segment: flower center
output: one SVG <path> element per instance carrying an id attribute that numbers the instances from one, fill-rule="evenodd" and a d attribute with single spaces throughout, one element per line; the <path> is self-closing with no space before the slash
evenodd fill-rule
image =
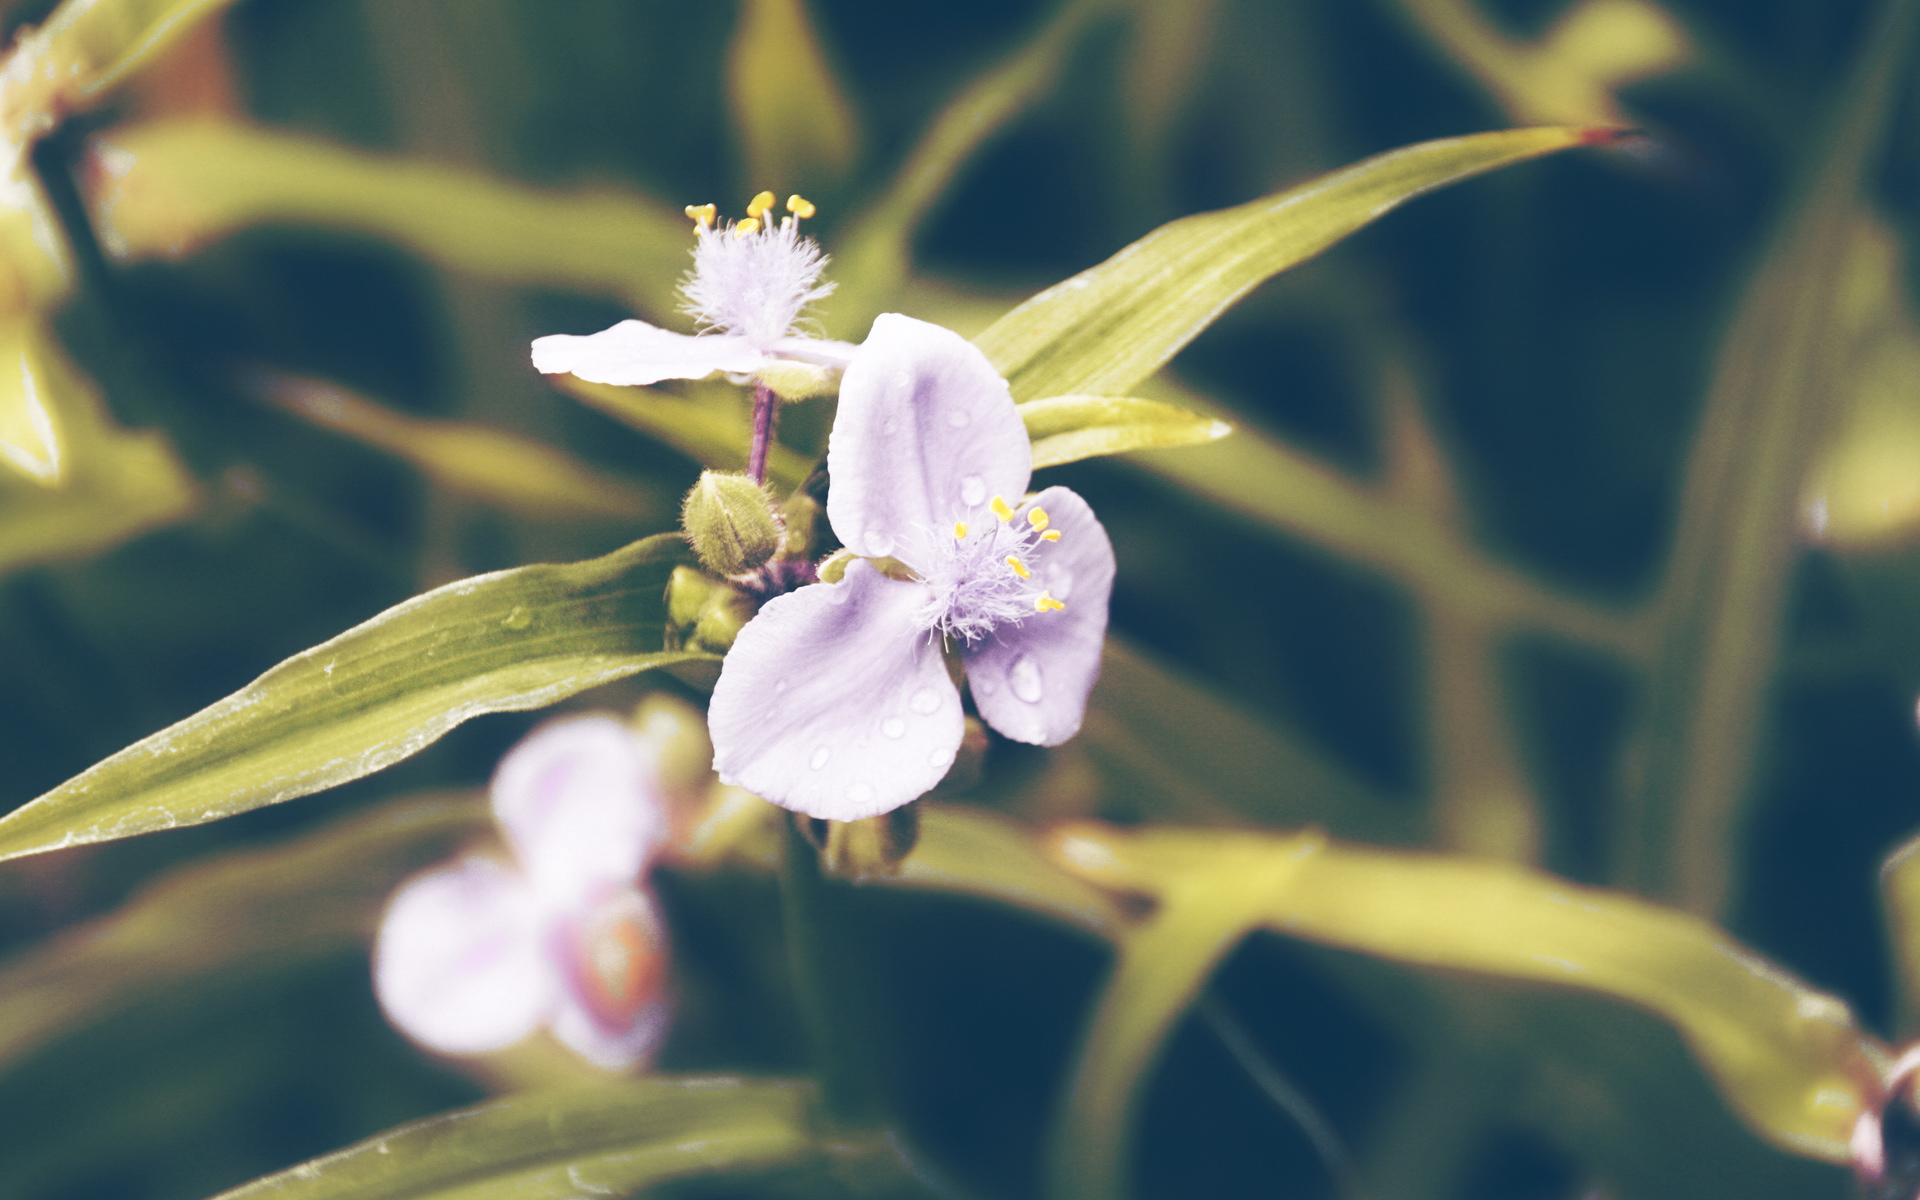
<path id="1" fill-rule="evenodd" d="M 622 896 L 592 912 L 571 931 L 568 963 L 576 994 L 599 1026 L 609 1030 L 625 1029 L 660 990 L 665 962 L 658 934 L 644 907 Z"/>
<path id="2" fill-rule="evenodd" d="M 717 228 L 715 205 L 689 206 L 684 211 L 695 223 L 694 268 L 682 283 L 683 309 L 695 318 L 703 332 L 716 331 L 743 336 L 763 353 L 791 334 L 806 307 L 830 294 L 834 285 L 818 281 L 827 260 L 814 240 L 800 235 L 798 222 L 814 215 L 817 207 L 797 194 L 786 200 L 787 216 L 773 221 L 774 194 L 763 191 L 748 204 L 746 218 Z"/>
<path id="3" fill-rule="evenodd" d="M 920 560 L 928 564 L 922 578 L 932 594 L 917 615 L 921 627 L 949 639 L 958 638 L 970 644 L 990 635 L 996 627 L 1066 608 L 1033 576 L 1032 559 L 1041 543 L 1061 540 L 1045 511 L 1034 506 L 1022 518 L 998 495 L 988 505 L 992 520 L 956 521 L 950 538 L 935 532 Z"/>

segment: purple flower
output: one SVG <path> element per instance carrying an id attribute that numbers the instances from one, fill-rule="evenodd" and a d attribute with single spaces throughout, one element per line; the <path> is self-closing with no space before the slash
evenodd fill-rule
<path id="1" fill-rule="evenodd" d="M 631 731 L 616 719 L 598 716 L 549 722 L 520 743 L 501 761 L 491 785 L 492 811 L 515 860 L 509 865 L 479 854 L 415 877 L 398 890 L 384 917 L 375 951 L 373 980 L 382 1008 L 398 1027 L 431 1050 L 462 1055 L 505 1048 L 545 1024 L 559 1040 L 599 1067 L 624 1070 L 647 1057 L 666 1027 L 664 929 L 651 901 L 638 885 L 648 862 L 667 835 L 667 816 L 651 762 Z"/>
<path id="2" fill-rule="evenodd" d="M 829 447 L 828 515 L 835 534 L 854 554 L 904 563 L 905 572 L 856 558 L 838 584 L 816 584 L 773 599 L 742 629 L 725 660 L 708 715 L 719 778 L 813 817 L 851 821 L 884 813 L 929 791 L 950 768 L 964 731 L 961 704 L 942 651 L 957 650 L 981 718 L 1009 739 L 1052 747 L 1077 733 L 1100 662 L 1115 561 L 1105 532 L 1082 498 L 1057 486 L 1021 503 L 1032 469 L 1030 442 L 1005 382 L 975 347 L 947 329 L 899 315 L 881 315 L 845 372 Z"/>
<path id="3" fill-rule="evenodd" d="M 842 368 L 854 348 L 844 343 L 795 334 L 805 308 L 833 291 L 818 279 L 827 261 L 815 241 L 799 234 L 798 220 L 813 214 L 814 206 L 797 195 L 788 199 L 789 215 L 775 224 L 771 216 L 773 194 L 763 192 L 748 206 L 749 218 L 715 229 L 713 205 L 687 209 L 696 222 L 695 267 L 682 283 L 683 309 L 695 319 L 702 332 L 686 336 L 630 318 L 592 336 L 550 335 L 532 342 L 532 363 L 542 373 L 570 373 L 588 381 L 619 385 L 647 385 L 669 378 L 702 379 L 717 371 L 746 377 L 783 363 Z"/>

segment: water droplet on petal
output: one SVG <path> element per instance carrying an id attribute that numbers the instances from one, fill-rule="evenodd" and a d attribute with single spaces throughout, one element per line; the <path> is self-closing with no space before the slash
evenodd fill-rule
<path id="1" fill-rule="evenodd" d="M 786 680 L 780 680 L 776 682 L 774 689 L 776 694 L 784 693 L 788 689 L 788 684 Z"/>
<path id="2" fill-rule="evenodd" d="M 961 502 L 970 508 L 982 504 L 986 498 L 986 486 L 982 477 L 977 475 L 968 475 L 961 480 Z"/>
<path id="3" fill-rule="evenodd" d="M 939 699 L 935 692 L 928 688 L 919 688 L 909 697 L 909 707 L 914 713 L 922 715 L 931 715 L 939 708 Z"/>
<path id="4" fill-rule="evenodd" d="M 829 748 L 823 745 L 816 748 L 811 757 L 809 764 L 812 770 L 819 770 L 823 768 L 832 756 Z"/>
<path id="5" fill-rule="evenodd" d="M 947 755 L 943 752 L 939 751 L 935 751 L 929 755 L 929 766 L 936 768 L 940 768 L 945 767 L 948 763 Z"/>
<path id="6" fill-rule="evenodd" d="M 898 717 L 890 717 L 883 722 L 882 731 L 887 737 L 897 739 L 903 736 L 905 729 L 905 721 Z"/>
<path id="7" fill-rule="evenodd" d="M 1028 703 L 1037 703 L 1042 699 L 1043 683 L 1039 667 L 1030 657 L 1023 655 L 1015 661 L 1009 671 L 1009 680 L 1012 691 L 1020 699 Z"/>
<path id="8" fill-rule="evenodd" d="M 913 380 L 911 373 L 905 370 L 895 372 L 892 383 L 896 389 L 907 389 L 912 386 Z"/>
<path id="9" fill-rule="evenodd" d="M 954 407 L 947 413 L 947 422 L 949 426 L 956 429 L 963 428 L 970 424 L 971 416 L 966 409 L 959 407 Z"/>
<path id="10" fill-rule="evenodd" d="M 847 796 L 850 801 L 857 804 L 864 804 L 870 802 L 873 797 L 873 788 L 868 784 L 863 782 L 854 784 L 848 789 Z"/>
<path id="11" fill-rule="evenodd" d="M 981 696 L 990 696 L 998 690 L 998 683 L 990 674 L 983 672 L 978 675 L 969 675 L 969 681 L 973 692 Z"/>
<path id="12" fill-rule="evenodd" d="M 885 557 L 891 553 L 895 544 L 893 536 L 883 529 L 870 528 L 863 535 L 862 544 L 867 554 L 874 557 Z"/>
<path id="13" fill-rule="evenodd" d="M 1044 577 L 1048 590 L 1055 599 L 1064 601 L 1070 598 L 1074 577 L 1068 568 L 1060 564 L 1049 564 L 1045 571 Z"/>

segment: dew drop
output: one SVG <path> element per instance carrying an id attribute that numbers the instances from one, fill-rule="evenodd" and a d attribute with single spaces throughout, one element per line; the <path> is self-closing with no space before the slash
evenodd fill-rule
<path id="1" fill-rule="evenodd" d="M 914 713 L 922 715 L 931 715 L 939 708 L 939 699 L 935 692 L 927 688 L 919 688 L 909 697 L 909 707 Z"/>
<path id="2" fill-rule="evenodd" d="M 937 768 L 944 768 L 948 763 L 946 754 L 940 751 L 936 751 L 930 754 L 928 761 L 930 767 Z"/>
<path id="3" fill-rule="evenodd" d="M 905 731 L 905 721 L 898 717 L 890 717 L 883 722 L 882 731 L 887 737 L 895 739 L 902 737 Z"/>
<path id="4" fill-rule="evenodd" d="M 968 475 L 961 480 L 961 502 L 970 508 L 982 504 L 986 498 L 986 486 L 982 477 L 977 475 Z"/>
<path id="5" fill-rule="evenodd" d="M 885 557 L 891 553 L 895 545 L 894 538 L 886 530 L 878 528 L 869 528 L 863 535 L 862 544 L 868 555 L 875 557 Z"/>
<path id="6" fill-rule="evenodd" d="M 955 407 L 949 410 L 946 419 L 949 426 L 956 429 L 964 428 L 971 423 L 971 415 L 965 408 Z"/>
<path id="7" fill-rule="evenodd" d="M 907 389 L 912 386 L 913 380 L 911 373 L 905 370 L 899 370 L 893 375 L 893 384 L 896 389 Z"/>
<path id="8" fill-rule="evenodd" d="M 872 800 L 874 793 L 872 787 L 865 782 L 853 784 L 847 791 L 847 796 L 850 801 L 857 804 L 866 804 Z"/>
<path id="9" fill-rule="evenodd" d="M 1030 657 L 1023 655 L 1014 662 L 1009 672 L 1009 680 L 1012 691 L 1020 699 L 1028 703 L 1039 703 L 1043 694 L 1043 684 L 1039 667 Z"/>
<path id="10" fill-rule="evenodd" d="M 526 607 L 519 605 L 514 605 L 501 621 L 502 626 L 511 631 L 522 631 L 530 627 L 533 622 L 533 615 Z"/>
<path id="11" fill-rule="evenodd" d="M 829 748 L 823 745 L 816 748 L 811 757 L 809 764 L 811 769 L 820 770 L 825 766 L 831 756 L 831 752 Z"/>
<path id="12" fill-rule="evenodd" d="M 1063 565 L 1051 564 L 1045 574 L 1045 581 L 1048 586 L 1048 590 L 1055 599 L 1065 601 L 1070 598 L 1074 577 L 1071 571 Z"/>
<path id="13" fill-rule="evenodd" d="M 969 675 L 969 681 L 972 691 L 979 696 L 990 696 L 998 690 L 998 682 L 990 675 L 984 672 L 978 675 Z"/>

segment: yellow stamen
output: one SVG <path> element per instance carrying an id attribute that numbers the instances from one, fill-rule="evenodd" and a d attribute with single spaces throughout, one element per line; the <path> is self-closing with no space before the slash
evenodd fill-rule
<path id="1" fill-rule="evenodd" d="M 1043 591 L 1035 601 L 1035 608 L 1037 612 L 1057 611 L 1064 610 L 1065 606 L 1063 602 L 1052 598 L 1049 591 Z"/>
<path id="2" fill-rule="evenodd" d="M 1049 529 L 1041 534 L 1041 539 L 1048 542 L 1056 542 L 1060 541 L 1062 536 L 1061 531 L 1054 529 Z"/>
<path id="3" fill-rule="evenodd" d="M 1014 511 L 1001 496 L 994 496 L 989 507 L 998 519 L 1003 522 L 1009 521 L 1014 516 Z"/>
<path id="4" fill-rule="evenodd" d="M 758 221 L 765 218 L 775 205 L 775 195 L 770 191 L 761 191 L 750 201 L 746 208 L 747 216 Z"/>
<path id="5" fill-rule="evenodd" d="M 968 525 L 964 522 L 956 522 L 954 528 L 954 536 L 956 540 L 964 540 L 968 533 Z"/>
<path id="6" fill-rule="evenodd" d="M 797 194 L 789 195 L 786 204 L 786 209 L 796 217 L 802 219 L 810 219 L 815 215 L 816 205 Z"/>
<path id="7" fill-rule="evenodd" d="M 1027 566 L 1016 556 L 1009 556 L 1004 560 L 1007 566 L 1023 579 L 1031 577 L 1031 573 Z"/>
<path id="8" fill-rule="evenodd" d="M 1036 507 L 1029 511 L 1028 518 L 1029 523 L 1035 531 L 1046 530 L 1051 520 L 1043 509 Z"/>
<path id="9" fill-rule="evenodd" d="M 746 236 L 759 230 L 761 223 L 757 218 L 749 217 L 733 225 L 732 232 L 735 237 Z"/>
<path id="10" fill-rule="evenodd" d="M 684 211 L 686 216 L 695 222 L 697 230 L 704 230 L 712 226 L 717 216 L 717 206 L 710 203 L 704 205 L 696 206 L 690 205 L 685 207 Z"/>

